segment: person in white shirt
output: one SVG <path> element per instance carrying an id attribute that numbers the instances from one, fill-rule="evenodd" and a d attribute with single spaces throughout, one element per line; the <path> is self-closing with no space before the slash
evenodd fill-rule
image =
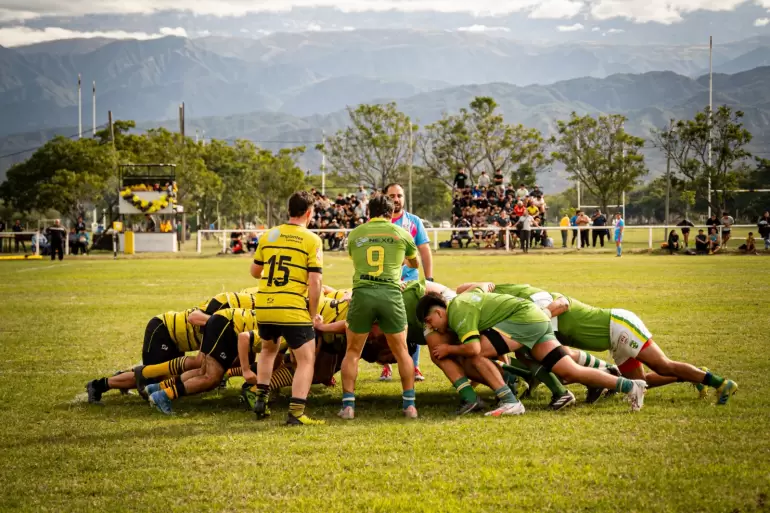
<path id="1" fill-rule="evenodd" d="M 724 212 L 721 219 L 722 229 L 722 247 L 726 248 L 728 242 L 731 236 L 731 226 L 735 223 L 734 218 L 730 216 L 728 212 Z"/>
<path id="2" fill-rule="evenodd" d="M 368 194 L 365 189 L 364 185 L 360 185 L 359 191 L 356 192 L 356 197 L 360 203 L 366 203 L 368 200 Z"/>
<path id="3" fill-rule="evenodd" d="M 520 217 L 521 229 L 521 247 L 524 253 L 528 253 L 528 250 L 530 246 L 531 234 L 532 234 L 531 229 L 534 225 L 534 219 L 532 215 L 525 211 L 524 215 Z"/>
<path id="4" fill-rule="evenodd" d="M 487 171 L 482 171 L 481 175 L 479 176 L 478 183 L 478 187 L 488 187 L 490 184 L 490 179 L 486 172 Z"/>

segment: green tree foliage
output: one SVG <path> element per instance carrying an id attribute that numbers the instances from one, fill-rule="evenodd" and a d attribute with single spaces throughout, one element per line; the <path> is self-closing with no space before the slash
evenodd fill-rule
<path id="1" fill-rule="evenodd" d="M 336 173 L 350 186 L 362 184 L 370 188 L 380 189 L 386 184 L 402 180 L 405 167 L 412 159 L 414 148 L 411 134 L 417 130 L 417 126 L 412 126 L 409 117 L 398 110 L 396 104 L 392 102 L 384 105 L 371 105 L 363 104 L 354 109 L 349 108 L 350 126 L 338 132 L 316 148 L 326 155 L 331 169 Z"/>
<path id="2" fill-rule="evenodd" d="M 558 134 L 551 139 L 557 150 L 552 153 L 553 158 L 562 162 L 573 179 L 581 183 L 589 193 L 595 196 L 604 212 L 611 200 L 619 201 L 623 192 L 631 191 L 640 178 L 647 173 L 644 158 L 639 151 L 644 145 L 644 139 L 630 135 L 622 128 L 626 118 L 621 115 L 600 116 L 596 118 L 589 115 L 581 117 L 573 112 L 570 121 L 558 121 Z"/>

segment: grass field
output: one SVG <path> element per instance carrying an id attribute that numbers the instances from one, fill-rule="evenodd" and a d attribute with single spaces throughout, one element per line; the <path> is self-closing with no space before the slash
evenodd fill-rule
<path id="1" fill-rule="evenodd" d="M 548 393 L 542 389 L 528 402 L 525 416 L 513 418 L 453 417 L 457 396 L 424 352 L 421 362 L 428 381 L 417 384 L 419 420 L 410 422 L 399 417 L 400 385 L 379 383 L 377 366 L 362 364 L 356 421 L 347 424 L 336 418 L 341 389 L 314 388 L 309 410 L 329 422 L 325 427 L 294 429 L 281 426 L 282 414 L 260 424 L 238 404 L 238 381 L 227 390 L 176 401 L 174 418 L 161 417 L 137 396 L 105 395 L 103 407 L 87 405 L 82 398 L 85 382 L 138 362 L 146 321 L 163 311 L 187 308 L 218 292 L 252 285 L 246 257 L 163 259 L 69 259 L 62 262 L 4 262 L 0 264 L 0 482 L 0 511 L 475 511 L 739 512 L 770 511 L 770 407 L 763 397 L 770 374 L 768 323 L 770 278 L 766 257 L 717 256 L 696 258 L 632 255 L 617 260 L 609 255 L 491 256 L 444 254 L 436 256 L 436 280 L 449 285 L 471 280 L 527 282 L 572 295 L 592 304 L 628 308 L 640 315 L 669 356 L 706 366 L 739 382 L 740 390 L 725 408 L 698 398 L 692 387 L 681 383 L 648 392 L 643 411 L 630 415 L 627 404 L 614 398 L 556 413 L 547 410 Z M 346 258 L 329 255 L 323 279 L 332 286 L 348 286 L 351 269 Z M 582 402 L 585 388 L 570 386 Z M 285 412 L 285 397 L 273 409 Z"/>

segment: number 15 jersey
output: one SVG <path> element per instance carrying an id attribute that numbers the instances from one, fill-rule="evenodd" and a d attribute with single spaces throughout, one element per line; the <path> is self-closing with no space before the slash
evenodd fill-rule
<path id="1" fill-rule="evenodd" d="M 323 250 L 320 238 L 302 226 L 290 224 L 283 224 L 268 231 L 260 238 L 254 257 L 254 263 L 263 267 L 262 275 L 255 301 L 260 323 L 287 325 L 312 325 L 307 305 L 308 291 L 308 273 L 322 273 L 323 261 Z"/>

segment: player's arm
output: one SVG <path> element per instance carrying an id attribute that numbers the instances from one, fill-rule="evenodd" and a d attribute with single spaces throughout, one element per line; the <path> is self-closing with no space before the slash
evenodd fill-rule
<path id="1" fill-rule="evenodd" d="M 188 321 L 192 324 L 198 326 L 204 326 L 209 319 L 210 315 L 200 310 L 196 309 L 190 313 L 188 317 Z"/>
<path id="2" fill-rule="evenodd" d="M 415 238 L 415 244 L 417 245 L 421 260 L 425 277 L 432 279 L 433 277 L 433 268 L 432 253 L 430 247 L 430 241 L 421 219 L 417 219 L 417 232 Z"/>
<path id="3" fill-rule="evenodd" d="M 314 234 L 311 246 L 309 247 L 307 264 L 308 272 L 308 292 L 309 312 L 311 319 L 315 319 L 319 312 L 319 306 L 322 298 L 323 290 L 322 280 L 323 258 L 323 250 L 321 241 L 319 237 Z"/>
<path id="4" fill-rule="evenodd" d="M 560 297 L 552 302 L 545 308 L 542 310 L 550 317 L 556 317 L 568 311 L 570 307 L 569 300 L 565 297 Z"/>
<path id="5" fill-rule="evenodd" d="M 264 259 L 262 247 L 262 241 L 265 238 L 261 238 L 256 250 L 255 250 L 253 263 L 251 264 L 250 271 L 251 275 L 256 279 L 261 279 L 262 273 L 264 266 Z"/>
<path id="6" fill-rule="evenodd" d="M 238 355 L 242 371 L 243 377 L 248 383 L 255 385 L 257 384 L 257 375 L 251 370 L 249 362 L 249 355 L 255 335 L 253 330 L 248 332 L 243 332 L 238 334 Z"/>
<path id="7" fill-rule="evenodd" d="M 475 288 L 479 288 L 483 291 L 488 292 L 494 292 L 495 288 L 495 284 L 491 282 L 468 282 L 470 283 L 465 283 L 457 287 L 456 292 L 458 295 L 462 293 Z"/>
<path id="8" fill-rule="evenodd" d="M 320 323 L 314 326 L 315 329 L 320 332 L 327 333 L 342 334 L 346 333 L 346 320 L 341 320 L 328 324 Z"/>
<path id="9" fill-rule="evenodd" d="M 335 293 L 336 291 L 337 290 L 327 285 L 322 285 L 323 293 L 325 296 L 329 296 Z"/>
<path id="10" fill-rule="evenodd" d="M 471 357 L 478 356 L 481 352 L 481 347 L 479 335 L 465 341 L 459 345 L 453 345 L 447 344 L 445 350 L 448 355 L 466 357 Z"/>
<path id="11" fill-rule="evenodd" d="M 415 269 L 419 269 L 419 261 L 417 257 L 418 252 L 417 247 L 414 241 L 408 233 L 404 230 L 400 229 L 402 237 L 406 244 L 405 259 L 405 265 L 410 268 Z"/>

